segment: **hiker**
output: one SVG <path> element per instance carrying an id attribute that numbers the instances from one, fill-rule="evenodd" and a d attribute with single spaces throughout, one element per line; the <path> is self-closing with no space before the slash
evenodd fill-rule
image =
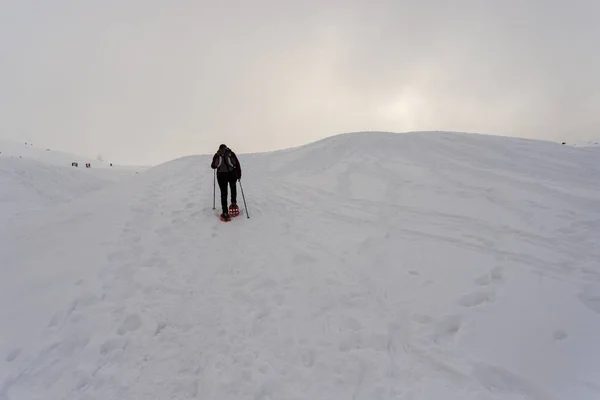
<path id="1" fill-rule="evenodd" d="M 221 199 L 222 211 L 221 218 L 226 221 L 230 220 L 230 211 L 235 215 L 239 215 L 239 208 L 236 201 L 237 195 L 237 180 L 241 179 L 242 172 L 239 161 L 235 153 L 224 144 L 221 144 L 218 150 L 213 157 L 211 168 L 216 170 L 217 179 L 221 194 Z M 228 209 L 227 205 L 228 184 L 231 190 L 231 204 Z"/>

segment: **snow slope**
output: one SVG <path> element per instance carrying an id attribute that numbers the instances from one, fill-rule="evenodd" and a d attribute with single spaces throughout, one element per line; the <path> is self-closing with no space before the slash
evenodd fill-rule
<path id="1" fill-rule="evenodd" d="M 209 156 L 185 157 L 156 167 L 125 182 L 65 204 L 22 217 L 0 228 L 0 322 L 0 399 L 442 399 L 447 400 L 600 399 L 600 149 L 583 149 L 536 141 L 473 135 L 432 132 L 407 134 L 367 133 L 341 135 L 287 151 L 240 156 L 244 172 L 242 182 L 250 218 L 244 213 L 229 223 L 220 222 L 212 208 L 213 178 Z"/>
<path id="2" fill-rule="evenodd" d="M 0 140 L 0 157 L 16 158 L 27 159 L 54 165 L 65 166 L 70 166 L 74 161 L 79 163 L 79 168 L 85 168 L 85 163 L 91 163 L 94 171 L 98 169 L 110 169 L 122 171 L 124 170 L 131 171 L 141 171 L 148 168 L 143 166 L 125 166 L 114 164 L 114 168 L 110 166 L 110 162 L 102 161 L 88 157 L 68 153 L 58 150 L 40 147 L 32 143 L 26 142 L 17 142 L 9 140 Z"/>
<path id="3" fill-rule="evenodd" d="M 106 163 L 95 162 L 65 153 L 54 151 L 48 151 L 29 145 L 0 140 L 0 223 L 6 220 L 30 211 L 53 206 L 53 205 L 63 203 L 129 178 L 146 168 L 140 168 L 117 166 L 111 167 Z M 79 167 L 75 168 L 70 165 L 74 161 L 79 161 Z M 85 162 L 92 162 L 92 169 L 85 168 Z"/>

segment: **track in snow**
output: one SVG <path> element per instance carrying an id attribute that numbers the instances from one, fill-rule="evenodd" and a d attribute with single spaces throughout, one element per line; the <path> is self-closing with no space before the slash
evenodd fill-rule
<path id="1" fill-rule="evenodd" d="M 572 149 L 539 142 L 455 134 L 434 133 L 413 135 L 363 134 L 339 136 L 296 149 L 271 154 L 242 156 L 245 195 L 252 218 L 239 217 L 227 225 L 218 220 L 212 207 L 213 182 L 208 157 L 186 157 L 158 167 L 111 191 L 15 221 L 1 236 L 0 258 L 9 260 L 0 292 L 3 307 L 0 349 L 5 361 L 0 371 L 0 399 L 43 398 L 88 399 L 192 399 L 343 399 L 541 399 L 590 398 L 600 395 L 595 333 L 600 329 L 600 272 L 595 261 L 599 259 L 600 221 L 598 182 L 600 167 L 595 150 Z"/>

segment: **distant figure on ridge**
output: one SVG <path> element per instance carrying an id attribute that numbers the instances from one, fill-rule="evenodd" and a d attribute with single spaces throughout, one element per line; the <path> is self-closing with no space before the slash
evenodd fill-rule
<path id="1" fill-rule="evenodd" d="M 234 216 L 239 215 L 239 208 L 237 205 L 237 180 L 241 179 L 242 172 L 239 161 L 235 153 L 224 144 L 221 144 L 218 150 L 213 157 L 211 168 L 215 170 L 221 194 L 221 200 L 222 210 L 221 219 L 228 222 L 231 218 L 230 213 Z M 228 209 L 227 205 L 228 184 L 231 189 L 231 204 Z"/>

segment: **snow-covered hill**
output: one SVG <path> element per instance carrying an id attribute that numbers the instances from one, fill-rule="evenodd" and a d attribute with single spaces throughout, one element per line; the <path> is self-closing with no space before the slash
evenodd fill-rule
<path id="1" fill-rule="evenodd" d="M 95 161 L 61 152 L 37 148 L 30 144 L 0 141 L 0 223 L 8 219 L 31 211 L 49 207 L 62 203 L 103 188 L 131 177 L 148 168 L 125 166 L 112 166 L 108 163 Z M 72 162 L 79 162 L 78 168 L 72 166 Z M 86 168 L 85 163 L 91 163 L 93 168 Z"/>
<path id="2" fill-rule="evenodd" d="M 85 167 L 85 163 L 92 163 L 94 168 L 110 168 L 110 163 L 64 152 L 59 150 L 41 147 L 32 143 L 26 142 L 18 142 L 7 140 L 0 140 L 0 157 L 5 158 L 15 158 L 31 160 L 48 164 L 63 166 L 70 166 L 72 162 L 79 162 L 81 168 Z"/>
<path id="3" fill-rule="evenodd" d="M 58 206 L 21 217 L 0 228 L 0 322 L 0 399 L 432 399 L 456 400 L 529 399 L 600 399 L 600 154 L 597 148 L 584 149 L 543 142 L 487 136 L 430 132 L 409 134 L 367 133 L 341 135 L 295 149 L 265 154 L 239 155 L 245 172 L 241 180 L 251 218 L 246 217 L 241 192 L 238 199 L 244 213 L 229 223 L 220 222 L 213 207 L 213 179 L 209 156 L 185 157 L 153 168 L 133 179 Z"/>

